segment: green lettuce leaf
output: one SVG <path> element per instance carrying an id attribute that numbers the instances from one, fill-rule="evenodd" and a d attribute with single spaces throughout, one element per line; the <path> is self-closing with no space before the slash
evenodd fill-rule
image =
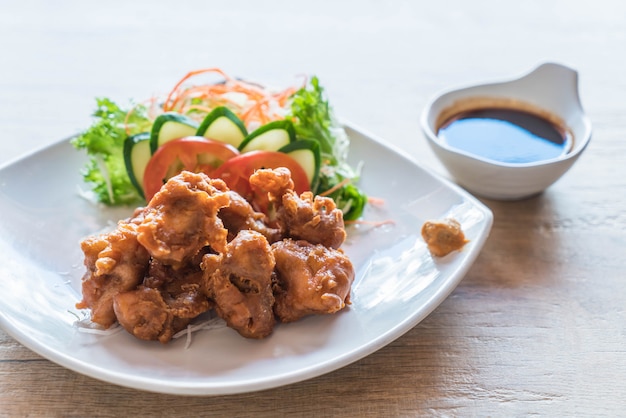
<path id="1" fill-rule="evenodd" d="M 90 185 L 98 201 L 109 205 L 134 204 L 142 201 L 141 197 L 130 181 L 125 167 L 123 150 L 126 137 L 149 129 L 151 123 L 146 114 L 148 110 L 143 106 L 136 106 L 129 115 L 128 110 L 122 109 L 112 101 L 106 98 L 96 98 L 97 107 L 93 115 L 95 120 L 92 126 L 71 141 L 74 147 L 87 153 L 90 159 L 82 171 L 84 180 Z"/>
<path id="2" fill-rule="evenodd" d="M 307 85 L 298 90 L 291 98 L 291 107 L 289 117 L 293 120 L 297 138 L 319 141 L 321 152 L 322 166 L 317 184 L 313 185 L 313 192 L 317 194 L 327 191 L 348 179 L 349 181 L 329 195 L 334 199 L 337 205 L 342 211 L 346 220 L 355 220 L 361 216 L 367 201 L 367 197 L 356 185 L 359 179 L 359 172 L 348 164 L 347 160 L 349 144 L 349 139 L 340 123 L 336 119 L 317 77 L 313 76 Z"/>

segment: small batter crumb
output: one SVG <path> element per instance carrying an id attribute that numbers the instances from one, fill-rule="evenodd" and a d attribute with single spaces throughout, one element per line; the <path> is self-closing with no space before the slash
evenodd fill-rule
<path id="1" fill-rule="evenodd" d="M 423 226 L 421 232 L 422 236 L 426 243 L 430 252 L 434 256 L 442 257 L 454 251 L 462 249 L 465 244 L 470 241 L 466 239 L 459 222 L 454 219 L 449 218 L 442 221 L 426 221 Z"/>

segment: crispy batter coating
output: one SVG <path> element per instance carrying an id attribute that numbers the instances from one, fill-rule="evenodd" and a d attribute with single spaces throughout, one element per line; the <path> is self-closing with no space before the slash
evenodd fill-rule
<path id="1" fill-rule="evenodd" d="M 115 313 L 120 324 L 128 332 L 138 338 L 144 340 L 157 340 L 163 343 L 168 342 L 175 333 L 185 328 L 192 318 L 176 318 L 168 307 L 159 290 L 141 286 L 135 290 L 118 294 L 114 299 L 114 307 Z"/>
<path id="2" fill-rule="evenodd" d="M 350 260 L 342 251 L 326 247 L 320 244 L 315 245 L 305 241 L 288 239 L 272 244 L 272 249 L 276 262 L 276 281 L 274 287 L 275 304 L 274 309 L 276 315 L 283 322 L 291 322 L 311 314 L 328 314 L 337 312 L 350 303 L 350 289 L 355 276 L 354 268 Z"/>
<path id="3" fill-rule="evenodd" d="M 204 252 L 201 252 L 189 263 L 183 267 L 176 269 L 153 258 L 149 263 L 149 268 L 141 286 L 135 290 L 118 294 L 114 299 L 114 310 L 119 323 L 130 333 L 140 339 L 147 340 L 156 340 L 166 344 L 174 334 L 186 327 L 192 319 L 207 311 L 213 306 L 202 285 L 203 281 L 203 273 L 200 267 L 200 261 Z"/>
<path id="4" fill-rule="evenodd" d="M 294 239 L 305 240 L 313 244 L 317 244 L 336 249 L 342 245 L 346 238 L 342 212 L 338 209 L 331 198 L 319 196 L 315 196 L 310 192 L 305 192 L 298 196 L 294 191 L 282 195 L 282 206 L 279 207 L 277 216 L 279 224 L 283 226 L 285 235 Z"/>
<path id="5" fill-rule="evenodd" d="M 120 222 L 114 231 L 85 239 L 81 244 L 87 269 L 82 282 L 83 300 L 76 307 L 91 310 L 93 321 L 107 328 L 117 321 L 130 333 L 140 339 L 167 342 L 199 315 L 212 309 L 243 337 L 264 338 L 271 334 L 277 320 L 290 322 L 311 314 L 329 314 L 343 309 L 350 300 L 350 288 L 354 278 L 354 269 L 349 259 L 339 248 L 346 238 L 342 214 L 331 199 L 317 196 L 307 192 L 299 196 L 295 193 L 289 170 L 280 168 L 273 170 L 258 170 L 250 178 L 253 202 L 226 188 L 224 181 L 185 171 L 170 179 L 144 208 L 137 208 L 131 218 Z"/>
<path id="6" fill-rule="evenodd" d="M 143 213 L 143 219 L 137 228 L 139 242 L 147 249 L 151 256 L 167 264 L 178 266 L 182 265 L 207 245 L 220 252 L 225 248 L 227 232 L 217 214 L 222 207 L 227 206 L 230 200 L 225 184 L 220 180 L 213 180 L 204 175 L 185 171 L 170 179 L 148 204 Z"/>
<path id="7" fill-rule="evenodd" d="M 438 257 L 442 257 L 454 251 L 461 250 L 468 241 L 462 231 L 460 223 L 454 219 L 449 218 L 439 221 L 428 221 L 423 224 L 421 231 L 422 236 L 426 243 L 431 254 Z"/>
<path id="8" fill-rule="evenodd" d="M 257 170 L 250 178 L 250 184 L 257 193 L 266 193 L 270 202 L 275 206 L 277 224 L 282 228 L 283 236 L 295 239 L 303 239 L 315 244 L 319 244 L 337 249 L 345 242 L 346 235 L 342 212 L 337 208 L 335 202 L 329 197 L 315 196 L 310 192 L 304 192 L 299 197 L 293 189 L 294 185 L 288 169 L 283 168 L 273 170 L 269 169 Z"/>
<path id="9" fill-rule="evenodd" d="M 209 294 L 215 302 L 217 314 L 226 321 L 229 327 L 233 328 L 243 336 L 250 338 L 264 338 L 272 332 L 275 320 L 272 308 L 274 301 L 271 284 L 272 273 L 276 264 L 268 240 L 261 234 L 255 231 L 247 230 L 242 230 L 227 245 L 226 251 L 219 255 L 206 255 L 203 259 L 202 266 L 204 270 Z"/>
<path id="10" fill-rule="evenodd" d="M 252 230 L 260 233 L 265 236 L 270 243 L 280 240 L 282 236 L 280 229 L 269 226 L 269 222 L 266 215 L 260 212 L 255 211 L 250 203 L 237 193 L 233 191 L 229 191 L 230 203 L 219 211 L 219 216 L 228 232 L 228 241 L 231 241 L 241 230 Z"/>
<path id="11" fill-rule="evenodd" d="M 200 265 L 203 256 L 206 252 L 202 251 L 183 267 L 176 269 L 169 265 L 163 263 L 156 259 L 152 259 L 146 276 L 143 281 L 143 286 L 160 290 L 163 297 L 170 311 L 174 316 L 182 318 L 193 318 L 207 311 L 213 306 L 211 301 L 206 298 L 206 290 L 204 287 L 203 272 Z"/>
<path id="12" fill-rule="evenodd" d="M 91 309 L 91 321 L 107 328 L 115 323 L 116 318 L 113 308 L 113 298 L 118 294 L 135 288 L 143 280 L 150 254 L 137 242 L 136 224 L 122 220 L 114 231 L 86 238 L 81 243 L 81 248 L 85 255 L 84 262 L 87 270 L 82 280 L 82 301 L 75 306 L 80 309 Z"/>
<path id="13" fill-rule="evenodd" d="M 249 181 L 254 193 L 258 196 L 266 194 L 269 201 L 280 201 L 280 200 L 284 194 L 294 189 L 294 184 L 289 169 L 282 167 L 275 169 L 260 169 L 255 171 L 250 177 Z"/>

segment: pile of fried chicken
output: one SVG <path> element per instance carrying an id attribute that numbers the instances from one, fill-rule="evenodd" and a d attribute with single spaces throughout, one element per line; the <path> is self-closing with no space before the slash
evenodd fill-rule
<path id="1" fill-rule="evenodd" d="M 331 314 L 339 311 L 350 303 L 350 291 L 355 273 L 351 261 L 340 248 L 346 237 L 342 213 L 332 199 L 307 192 L 297 195 L 288 169 L 258 169 L 249 179 L 253 194 L 269 209 L 268 214 L 255 210 L 250 201 L 228 188 L 222 179 L 213 179 L 202 173 L 183 172 L 167 181 L 146 207 L 138 208 L 130 218 L 119 222 L 114 231 L 89 237 L 81 242 L 87 270 L 82 281 L 82 299 L 76 308 L 91 310 L 91 321 L 107 329 L 117 322 L 127 331 L 139 339 L 167 343 L 174 335 L 188 326 L 194 318 L 212 309 L 243 337 L 261 339 L 271 334 L 277 322 L 291 322 L 312 314 Z"/>

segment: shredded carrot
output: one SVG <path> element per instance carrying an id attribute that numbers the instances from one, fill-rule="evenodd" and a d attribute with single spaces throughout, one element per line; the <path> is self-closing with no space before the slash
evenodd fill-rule
<path id="1" fill-rule="evenodd" d="M 240 92 L 246 94 L 255 100 L 260 100 L 268 96 L 268 92 L 265 91 L 259 87 L 239 80 L 234 80 L 232 83 L 232 90 L 236 92 Z"/>
<path id="2" fill-rule="evenodd" d="M 275 99 L 276 99 L 280 106 L 284 106 L 289 98 L 298 90 L 294 87 L 290 87 L 275 95 Z"/>
<path id="3" fill-rule="evenodd" d="M 126 114 L 124 121 L 124 125 L 125 133 L 130 136 L 130 127 L 128 122 L 129 122 L 130 117 L 135 111 L 137 107 L 143 104 L 149 103 L 151 108 L 153 107 L 155 102 L 157 101 L 156 97 L 152 97 L 149 99 L 145 100 L 142 102 L 135 104 Z"/>
<path id="4" fill-rule="evenodd" d="M 221 74 L 227 81 L 233 79 L 225 73 L 219 68 L 206 68 L 208 69 L 203 69 L 191 71 L 184 76 L 173 88 L 168 95 L 163 105 L 164 112 L 165 111 L 171 110 L 170 104 L 172 97 L 178 94 L 178 90 L 182 85 L 187 80 L 192 77 L 200 74 L 211 73 L 211 72 Z"/>
<path id="5" fill-rule="evenodd" d="M 382 205 L 385 203 L 384 199 L 369 196 L 367 197 L 368 203 L 378 205 Z"/>
<path id="6" fill-rule="evenodd" d="M 338 190 L 352 181 L 348 178 L 345 178 L 340 182 L 335 185 L 329 189 L 321 193 L 318 194 L 321 196 L 327 196 L 331 194 L 335 191 Z"/>
<path id="7" fill-rule="evenodd" d="M 262 124 L 285 117 L 274 110 L 276 109 L 270 104 L 274 102 L 280 107 L 284 107 L 289 99 L 300 87 L 290 87 L 278 92 L 270 92 L 259 85 L 234 78 L 219 68 L 206 68 L 191 71 L 179 80 L 169 92 L 161 106 L 158 113 L 173 111 L 183 114 L 193 110 L 208 113 L 216 106 L 227 105 L 248 126 L 256 122 Z M 208 73 L 215 73 L 224 79 L 222 83 L 191 85 L 185 85 L 191 78 Z M 137 104 L 127 112 L 124 123 L 126 132 L 130 133 L 129 119 L 138 106 Z M 247 99 L 247 104 L 242 105 L 240 101 L 227 95 L 227 93 L 242 93 Z M 154 108 L 157 99 L 154 97 L 149 100 Z M 151 119 L 157 116 L 153 114 L 155 109 L 151 108 Z M 307 84 L 305 79 L 303 85 Z"/>
<path id="8" fill-rule="evenodd" d="M 256 122 L 262 124 L 285 117 L 278 113 L 272 103 L 276 103 L 278 108 L 286 106 L 288 100 L 300 87 L 290 87 L 278 92 L 270 92 L 259 85 L 234 78 L 217 67 L 191 71 L 178 81 L 170 91 L 162 106 L 163 112 L 174 111 L 185 114 L 191 110 L 197 110 L 206 112 L 214 105 L 227 105 L 248 127 Z M 192 77 L 208 73 L 216 73 L 225 79 L 222 83 L 193 85 L 186 84 Z M 226 93 L 239 93 L 245 95 L 245 105 L 235 98 L 229 97 Z"/>
<path id="9" fill-rule="evenodd" d="M 253 115 L 257 114 L 257 116 L 260 112 L 261 108 L 261 102 L 257 102 L 252 106 L 250 107 L 245 111 L 240 114 L 240 117 L 244 123 L 244 124 L 248 125 L 251 120 L 253 119 Z"/>
<path id="10" fill-rule="evenodd" d="M 124 122 L 125 132 L 127 136 L 130 135 L 130 128 L 128 124 L 130 117 L 135 110 L 138 105 L 136 104 L 128 111 L 125 117 Z"/>
<path id="11" fill-rule="evenodd" d="M 346 224 L 357 224 L 370 225 L 376 227 L 388 224 L 395 224 L 395 221 L 391 220 L 377 221 L 357 220 L 347 220 L 343 222 Z"/>
<path id="12" fill-rule="evenodd" d="M 259 121 L 262 125 L 272 120 L 272 116 L 269 111 L 268 99 L 264 99 L 258 101 L 253 105 L 241 114 L 240 116 L 244 123 L 247 125 L 254 121 Z"/>

